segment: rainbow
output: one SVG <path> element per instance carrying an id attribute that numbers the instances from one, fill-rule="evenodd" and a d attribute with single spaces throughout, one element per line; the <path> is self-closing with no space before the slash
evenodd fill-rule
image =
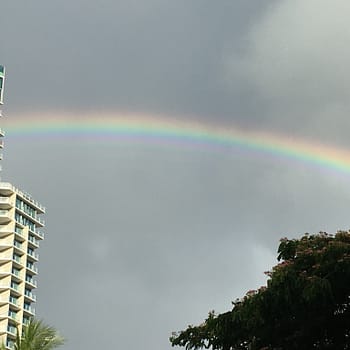
<path id="1" fill-rule="evenodd" d="M 42 137 L 46 139 L 62 138 L 83 139 L 98 142 L 105 140 L 129 140 L 140 142 L 149 142 L 201 147 L 236 152 L 242 151 L 249 152 L 263 156 L 273 156 L 283 159 L 293 160 L 299 162 L 341 173 L 350 174 L 350 151 L 318 143 L 295 138 L 291 136 L 260 131 L 248 130 L 232 127 L 225 127 L 170 117 L 145 115 L 139 114 L 107 112 L 85 114 L 84 117 L 79 117 L 81 113 L 59 114 L 41 113 L 39 118 L 34 115 L 27 115 L 23 117 L 7 117 L 2 124 L 6 132 L 6 138 Z"/>

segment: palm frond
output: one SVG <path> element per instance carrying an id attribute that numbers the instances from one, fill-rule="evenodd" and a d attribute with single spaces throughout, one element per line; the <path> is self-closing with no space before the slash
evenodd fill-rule
<path id="1" fill-rule="evenodd" d="M 51 350 L 63 344 L 64 342 L 63 338 L 59 335 L 55 328 L 44 324 L 43 321 L 39 320 L 31 319 L 28 324 L 23 326 L 23 331 L 21 336 L 17 334 L 15 345 L 15 350 Z"/>

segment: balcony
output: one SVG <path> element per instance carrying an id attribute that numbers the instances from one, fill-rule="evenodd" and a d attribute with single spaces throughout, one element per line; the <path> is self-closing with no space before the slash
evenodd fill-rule
<path id="1" fill-rule="evenodd" d="M 31 271 L 33 274 L 37 274 L 38 272 L 38 268 L 32 264 L 28 263 L 27 262 L 26 268 L 27 266 L 27 269 Z"/>
<path id="2" fill-rule="evenodd" d="M 16 322 L 17 322 L 17 312 L 10 310 L 9 309 L 8 316 L 9 318 Z"/>
<path id="3" fill-rule="evenodd" d="M 2 253 L 1 255 L 0 253 L 0 264 L 3 264 L 9 262 L 11 260 L 12 260 L 10 256 L 9 257 L 6 253 Z"/>
<path id="4" fill-rule="evenodd" d="M 16 224 L 14 232 L 15 232 L 16 236 L 16 238 L 23 242 L 25 238 L 25 234 L 24 229 Z"/>
<path id="5" fill-rule="evenodd" d="M 12 281 L 10 289 L 12 291 L 10 292 L 17 296 L 20 296 L 21 295 L 21 291 L 19 285 L 16 283 L 15 285 Z"/>
<path id="6" fill-rule="evenodd" d="M 31 233 L 37 237 L 42 240 L 44 239 L 44 233 L 36 229 L 33 229 L 29 228 L 30 233 Z"/>
<path id="7" fill-rule="evenodd" d="M 16 240 L 15 240 L 13 245 L 15 249 L 15 252 L 24 253 L 25 251 L 24 245 L 20 242 Z"/>
<path id="8" fill-rule="evenodd" d="M 7 327 L 7 332 L 12 334 L 15 335 L 16 335 L 17 331 L 17 328 L 15 326 L 9 325 Z"/>
<path id="9" fill-rule="evenodd" d="M 21 257 L 15 254 L 14 253 L 12 258 L 14 266 L 19 267 L 23 267 L 23 265 Z"/>
<path id="10" fill-rule="evenodd" d="M 16 341 L 12 340 L 7 339 L 6 345 L 6 349 L 11 350 L 13 350 L 15 346 L 15 342 Z"/>
<path id="11" fill-rule="evenodd" d="M 11 273 L 12 279 L 16 282 L 20 282 L 22 280 L 20 271 L 14 268 L 13 268 Z"/>
<path id="12" fill-rule="evenodd" d="M 10 271 L 0 271 L 0 278 L 6 277 L 10 275 L 11 274 Z"/>
<path id="13" fill-rule="evenodd" d="M 8 249 L 12 248 L 12 245 L 7 243 L 2 243 L 0 238 L 0 252 L 6 251 Z"/>
<path id="14" fill-rule="evenodd" d="M 35 288 L 37 287 L 37 282 L 33 279 L 29 277 L 27 277 L 25 281 L 30 287 Z"/>
<path id="15" fill-rule="evenodd" d="M 38 216 L 36 215 L 34 215 L 23 208 L 16 206 L 16 212 L 17 212 L 24 217 L 25 217 L 35 224 L 37 226 L 42 227 L 45 225 L 45 221 Z"/>
<path id="16" fill-rule="evenodd" d="M 8 209 L 12 208 L 14 204 L 12 200 L 8 197 L 0 197 L 0 208 L 3 209 Z"/>
<path id="17" fill-rule="evenodd" d="M 0 209 L 0 224 L 5 224 L 11 221 L 10 212 L 7 210 Z"/>
<path id="18" fill-rule="evenodd" d="M 19 263 L 21 263 L 21 257 L 15 254 L 13 254 L 13 260 Z"/>
<path id="19" fill-rule="evenodd" d="M 9 302 L 11 307 L 12 308 L 16 310 L 17 311 L 21 310 L 20 309 L 20 308 L 17 298 L 14 298 L 10 296 Z"/>
<path id="20" fill-rule="evenodd" d="M 35 261 L 38 261 L 39 259 L 39 255 L 33 251 L 28 251 L 27 253 L 28 257 Z"/>
<path id="21" fill-rule="evenodd" d="M 37 240 L 34 236 L 30 235 L 29 234 L 28 240 L 29 244 L 31 244 L 36 248 L 38 248 L 40 244 L 38 238 Z"/>
<path id="22" fill-rule="evenodd" d="M 9 289 L 8 285 L 1 283 L 0 286 L 0 293 L 1 293 Z"/>
<path id="23" fill-rule="evenodd" d="M 0 182 L 0 194 L 7 196 L 12 194 L 15 193 L 22 199 L 37 210 L 38 213 L 45 213 L 45 207 L 33 199 L 31 195 L 27 193 L 22 191 L 11 184 L 6 182 Z M 0 133 L 2 132 L 0 128 Z"/>
<path id="24" fill-rule="evenodd" d="M 7 236 L 13 233 L 14 232 L 10 230 L 5 228 L 1 228 L 0 231 L 0 238 L 6 237 Z"/>
<path id="25" fill-rule="evenodd" d="M 0 306 L 1 306 L 5 305 L 9 302 L 5 300 L 0 300 Z"/>
<path id="26" fill-rule="evenodd" d="M 45 213 L 45 207 L 33 199 L 31 195 L 18 189 L 13 187 L 13 191 L 17 193 L 20 198 L 25 201 L 29 204 L 33 206 L 39 213 Z"/>
<path id="27" fill-rule="evenodd" d="M 35 308 L 25 303 L 24 306 L 24 313 L 28 313 L 34 316 L 35 314 Z"/>
<path id="28" fill-rule="evenodd" d="M 27 298 L 31 301 L 34 302 L 36 301 L 36 297 L 33 293 L 26 290 L 25 293 L 25 298 Z"/>
<path id="29" fill-rule="evenodd" d="M 9 183 L 4 182 L 0 182 L 0 194 L 7 196 L 10 195 L 14 193 L 14 189 L 12 185 Z"/>

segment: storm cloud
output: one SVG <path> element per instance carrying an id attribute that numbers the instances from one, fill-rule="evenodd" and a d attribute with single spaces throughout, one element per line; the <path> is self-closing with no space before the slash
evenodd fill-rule
<path id="1" fill-rule="evenodd" d="M 349 223 L 347 206 L 350 196 L 348 176 L 330 169 L 292 160 L 236 151 L 224 152 L 173 145 L 164 147 L 153 144 L 52 137 L 38 137 L 33 134 L 12 137 L 10 130 L 5 140 L 2 179 L 28 191 L 46 206 L 46 237 L 40 248 L 37 315 L 58 328 L 67 339 L 63 349 L 128 348 L 170 349 L 168 338 L 171 332 L 202 321 L 209 310 L 225 311 L 231 307 L 231 301 L 266 282 L 263 272 L 275 265 L 275 253 L 280 237 L 296 237 L 303 233 L 347 229 Z M 80 0 L 53 2 L 39 0 L 25 3 L 3 1 L 0 8 L 1 38 L 0 61 L 7 69 L 4 113 L 9 124 L 33 115 L 58 121 L 65 112 L 83 123 L 85 116 L 125 111 L 157 115 L 225 127 L 239 127 L 245 130 L 259 130 L 336 147 L 348 148 L 349 76 L 347 66 L 350 53 L 348 46 L 350 32 L 346 24 L 350 8 L 346 1 L 225 1 L 100 1 Z"/>

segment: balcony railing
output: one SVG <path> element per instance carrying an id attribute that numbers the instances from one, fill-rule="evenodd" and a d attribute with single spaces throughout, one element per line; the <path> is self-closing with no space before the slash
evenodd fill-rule
<path id="1" fill-rule="evenodd" d="M 43 212 L 45 212 L 45 207 L 43 206 L 39 203 L 33 199 L 31 195 L 18 189 L 14 187 L 13 186 L 13 190 L 25 199 L 36 207 L 40 209 Z"/>
<path id="2" fill-rule="evenodd" d="M 10 287 L 15 290 L 19 290 L 19 284 L 13 281 L 11 281 Z"/>
<path id="3" fill-rule="evenodd" d="M 26 296 L 34 301 L 36 301 L 36 296 L 31 292 L 26 290 L 25 292 L 25 296 Z"/>
<path id="4" fill-rule="evenodd" d="M 0 204 L 8 204 L 13 205 L 13 203 L 9 197 L 0 197 Z"/>
<path id="5" fill-rule="evenodd" d="M 32 243 L 36 246 L 39 247 L 39 240 L 37 240 L 34 236 L 30 235 L 29 234 L 28 241 Z"/>
<path id="6" fill-rule="evenodd" d="M 12 350 L 14 349 L 15 344 L 16 343 L 12 340 L 7 339 L 6 344 L 6 348 Z"/>
<path id="7" fill-rule="evenodd" d="M 26 304 L 24 304 L 24 310 L 32 314 L 35 314 L 35 308 Z"/>
<path id="8" fill-rule="evenodd" d="M 15 228 L 15 233 L 16 233 L 22 236 L 24 235 L 23 230 L 23 229 L 17 226 Z"/>
<path id="9" fill-rule="evenodd" d="M 35 265 L 27 263 L 26 267 L 32 271 L 36 273 L 38 272 L 38 269 Z"/>
<path id="10" fill-rule="evenodd" d="M 36 287 L 37 285 L 37 283 L 34 279 L 30 278 L 26 278 L 26 282 Z"/>
<path id="11" fill-rule="evenodd" d="M 8 315 L 10 318 L 16 321 L 17 319 L 17 313 L 13 311 L 9 310 Z"/>
<path id="12" fill-rule="evenodd" d="M 8 260 L 12 260 L 10 259 L 12 258 L 5 253 L 1 253 L 3 254 L 0 254 L 0 261 L 5 262 L 3 261 L 7 262 Z"/>
<path id="13" fill-rule="evenodd" d="M 42 239 L 44 239 L 44 233 L 36 229 L 30 228 L 29 227 L 29 231 L 34 234 L 41 238 Z"/>
<path id="14" fill-rule="evenodd" d="M 10 296 L 9 300 L 11 304 L 16 305 L 14 306 L 18 306 L 18 302 L 17 298 L 13 298 L 15 297 Z"/>
<path id="15" fill-rule="evenodd" d="M 18 284 L 13 282 L 11 282 L 11 286 L 10 286 L 12 290 L 19 292 L 20 292 L 20 289 Z"/>
<path id="16" fill-rule="evenodd" d="M 28 256 L 29 256 L 35 259 L 36 260 L 40 259 L 39 258 L 39 255 L 38 254 L 34 252 L 28 251 Z"/>
<path id="17" fill-rule="evenodd" d="M 45 224 L 45 221 L 37 215 L 29 211 L 22 207 L 16 205 L 16 208 L 21 214 L 22 215 L 26 216 L 32 220 L 37 222 L 42 226 L 46 225 Z"/>
<path id="18" fill-rule="evenodd" d="M 16 334 L 17 330 L 16 327 L 9 325 L 7 326 L 7 330 L 9 333 Z"/>
<path id="19" fill-rule="evenodd" d="M 21 258 L 19 256 L 15 255 L 13 255 L 13 260 L 20 264 L 21 264 Z"/>
<path id="20" fill-rule="evenodd" d="M 14 242 L 14 246 L 19 249 L 23 250 L 23 246 L 22 243 L 19 242 L 15 240 Z"/>
<path id="21" fill-rule="evenodd" d="M 5 182 L 1 182 L 0 185 L 1 188 L 11 190 L 11 191 L 16 193 L 31 204 L 35 207 L 39 209 L 40 211 L 44 213 L 45 211 L 45 207 L 33 199 L 31 195 L 23 191 L 22 191 L 9 183 Z"/>
<path id="22" fill-rule="evenodd" d="M 12 274 L 17 277 L 20 277 L 20 271 L 16 269 L 12 269 Z"/>

